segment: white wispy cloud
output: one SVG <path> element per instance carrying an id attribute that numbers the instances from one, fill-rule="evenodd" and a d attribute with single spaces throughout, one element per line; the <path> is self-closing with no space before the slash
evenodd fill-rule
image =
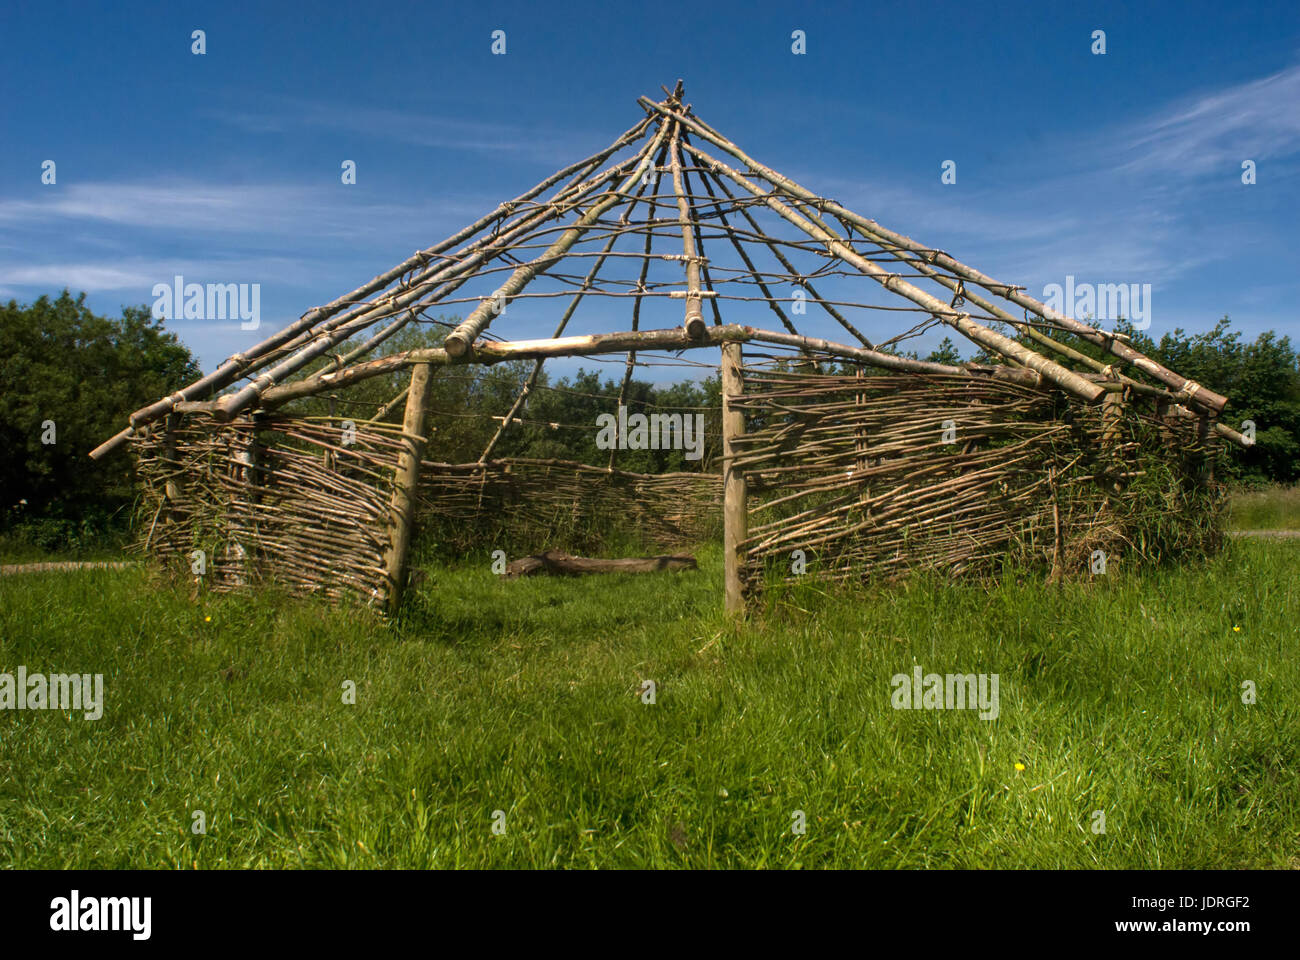
<path id="1" fill-rule="evenodd" d="M 1240 169 L 1241 161 L 1293 157 L 1300 152 L 1300 64 L 1260 79 L 1190 97 L 1157 115 L 1120 128 L 1113 140 L 1125 158 L 1122 167 L 1136 172 L 1186 176 Z"/>
<path id="2" fill-rule="evenodd" d="M 310 262 L 292 258 L 180 259 L 162 257 L 148 258 L 134 257 L 109 263 L 92 261 L 53 261 L 35 264 L 0 263 L 0 284 L 6 290 L 23 287 L 36 287 L 48 290 L 67 287 L 74 291 L 99 292 L 129 291 L 138 299 L 143 300 L 157 283 L 171 283 L 175 275 L 179 274 L 194 282 L 228 283 L 233 282 L 266 283 L 273 282 L 290 286 L 309 284 L 315 278 Z"/>
<path id="3" fill-rule="evenodd" d="M 312 187 L 293 184 L 226 184 L 192 180 L 170 180 L 162 182 L 87 182 L 65 185 L 38 199 L 0 199 L 0 222 L 12 225 L 40 225 L 66 221 L 84 221 L 170 232 L 182 231 L 318 237 L 323 236 L 350 236 L 403 229 L 406 225 L 425 224 L 459 216 L 475 216 L 491 206 L 462 200 L 417 198 L 410 202 L 357 201 L 342 188 Z"/>
<path id="4" fill-rule="evenodd" d="M 960 186 L 940 189 L 909 188 L 890 175 L 850 180 L 809 170 L 796 174 L 796 180 L 922 243 L 934 245 L 1003 281 L 1029 283 L 1058 282 L 1067 273 L 1096 280 L 1151 283 L 1157 288 L 1171 284 L 1258 241 L 1258 237 L 1229 222 L 1220 224 L 1219 244 L 1188 243 L 1198 232 L 1188 225 L 1204 212 L 1207 175 L 1220 176 L 1225 186 L 1237 183 L 1242 159 L 1278 161 L 1300 155 L 1300 65 L 1257 80 L 1188 97 L 1162 109 L 1037 154 L 1016 185 L 989 190 L 959 179 Z"/>
<path id="5" fill-rule="evenodd" d="M 47 288 L 67 287 L 74 290 L 90 292 L 110 291 L 144 287 L 151 284 L 157 275 L 141 272 L 118 265 L 87 263 L 59 263 L 21 266 L 0 265 L 0 289 L 7 292 L 17 287 L 32 286 Z"/>
<path id="6" fill-rule="evenodd" d="M 290 97 L 268 99 L 260 110 L 218 110 L 211 113 L 214 118 L 253 134 L 289 134 L 304 130 L 314 130 L 337 135 L 349 135 L 365 141 L 382 140 L 430 148 L 472 152 L 514 154 L 553 163 L 567 163 L 581 155 L 574 152 L 575 132 L 481 119 L 466 119 L 462 116 L 436 115 L 415 110 L 321 101 Z"/>

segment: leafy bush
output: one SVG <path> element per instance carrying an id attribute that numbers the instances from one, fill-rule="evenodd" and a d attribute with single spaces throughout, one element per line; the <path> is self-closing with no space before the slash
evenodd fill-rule
<path id="1" fill-rule="evenodd" d="M 201 372 L 191 353 L 142 306 L 124 308 L 121 318 L 100 317 L 85 307 L 85 293 L 75 298 L 66 290 L 55 300 L 43 296 L 27 306 L 12 300 L 0 307 L 0 487 L 5 499 L 0 505 L 0 521 L 4 531 L 50 548 L 81 547 L 125 522 L 134 493 L 132 463 L 124 449 L 97 463 L 87 459 L 89 451 L 123 428 L 131 412 L 197 378 Z"/>

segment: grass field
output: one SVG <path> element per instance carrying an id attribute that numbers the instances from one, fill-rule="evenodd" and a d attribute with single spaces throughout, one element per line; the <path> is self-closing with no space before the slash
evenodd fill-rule
<path id="1" fill-rule="evenodd" d="M 503 582 L 473 557 L 457 568 L 434 568 L 401 621 L 387 626 L 367 613 L 263 594 L 189 599 L 138 570 L 9 576 L 0 581 L 0 671 L 104 673 L 106 707 L 99 721 L 66 712 L 0 712 L 0 863 L 17 867 L 594 867 L 1293 867 L 1300 864 L 1300 576 L 1300 543 L 1241 541 L 1206 565 L 1047 587 L 1034 578 L 993 588 L 922 581 L 840 597 L 800 588 L 737 628 L 721 615 L 720 555 L 705 550 L 697 573 Z M 927 672 L 999 674 L 1000 716 L 982 721 L 973 710 L 893 710 L 890 679 L 918 664 Z M 644 679 L 656 681 L 655 704 L 637 695 Z M 206 835 L 192 833 L 193 811 L 205 811 Z M 1243 704 L 1242 682 L 1253 681 L 1259 701 Z M 356 704 L 343 703 L 344 681 L 356 683 Z"/>
<path id="2" fill-rule="evenodd" d="M 1300 486 L 1285 487 L 1273 486 L 1261 490 L 1235 493 L 1231 499 L 1228 517 L 1229 525 L 1232 529 L 1252 531 L 1263 530 L 1282 530 L 1295 531 L 1300 530 Z"/>

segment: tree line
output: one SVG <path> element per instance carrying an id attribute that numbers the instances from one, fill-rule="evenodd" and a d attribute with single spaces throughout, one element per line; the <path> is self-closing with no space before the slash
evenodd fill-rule
<path id="1" fill-rule="evenodd" d="M 87 459 L 88 451 L 119 430 L 132 411 L 195 380 L 202 372 L 189 350 L 144 306 L 125 306 L 120 317 L 99 316 L 66 290 L 57 297 L 0 306 L 0 532 L 54 546 L 85 541 L 126 525 L 136 496 L 129 454 L 121 451 L 97 463 Z M 696 461 L 680 449 L 617 450 L 612 461 L 617 468 L 646 473 L 717 468 L 721 387 L 717 375 L 669 384 L 651 383 L 638 368 L 624 391 L 624 364 L 616 362 L 554 378 L 543 368 L 517 421 L 504 430 L 492 456 L 575 460 L 602 466 L 610 463 L 610 451 L 597 446 L 599 416 L 613 412 L 621 394 L 629 413 L 704 416 L 704 455 Z M 1142 354 L 1231 398 L 1223 419 L 1237 430 L 1245 420 L 1255 423 L 1256 445 L 1229 452 L 1229 477 L 1238 484 L 1293 483 L 1300 478 L 1300 355 L 1287 337 L 1268 331 L 1247 342 L 1225 316 L 1208 332 L 1196 334 L 1175 328 L 1156 340 L 1121 320 L 1116 326 Z M 433 392 L 430 458 L 452 463 L 477 461 L 533 370 L 533 361 L 514 361 L 485 368 L 437 367 Z M 407 372 L 369 379 L 333 397 L 313 397 L 298 408 L 313 414 L 358 421 L 371 418 L 406 386 Z M 376 356 L 441 342 L 442 327 L 419 325 L 402 330 L 376 351 Z M 964 359 L 950 338 L 921 359 L 952 363 Z M 1069 345 L 1104 360 L 1100 348 L 1074 338 Z M 1001 362 L 980 351 L 973 360 Z"/>

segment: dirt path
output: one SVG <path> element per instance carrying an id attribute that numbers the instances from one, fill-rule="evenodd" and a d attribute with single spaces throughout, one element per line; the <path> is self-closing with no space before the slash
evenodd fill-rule
<path id="1" fill-rule="evenodd" d="M 134 567 L 138 563 L 130 561 L 106 561 L 90 562 L 61 561 L 24 564 L 0 565 L 0 576 L 15 574 L 41 572 L 56 572 L 90 570 L 123 569 Z"/>

